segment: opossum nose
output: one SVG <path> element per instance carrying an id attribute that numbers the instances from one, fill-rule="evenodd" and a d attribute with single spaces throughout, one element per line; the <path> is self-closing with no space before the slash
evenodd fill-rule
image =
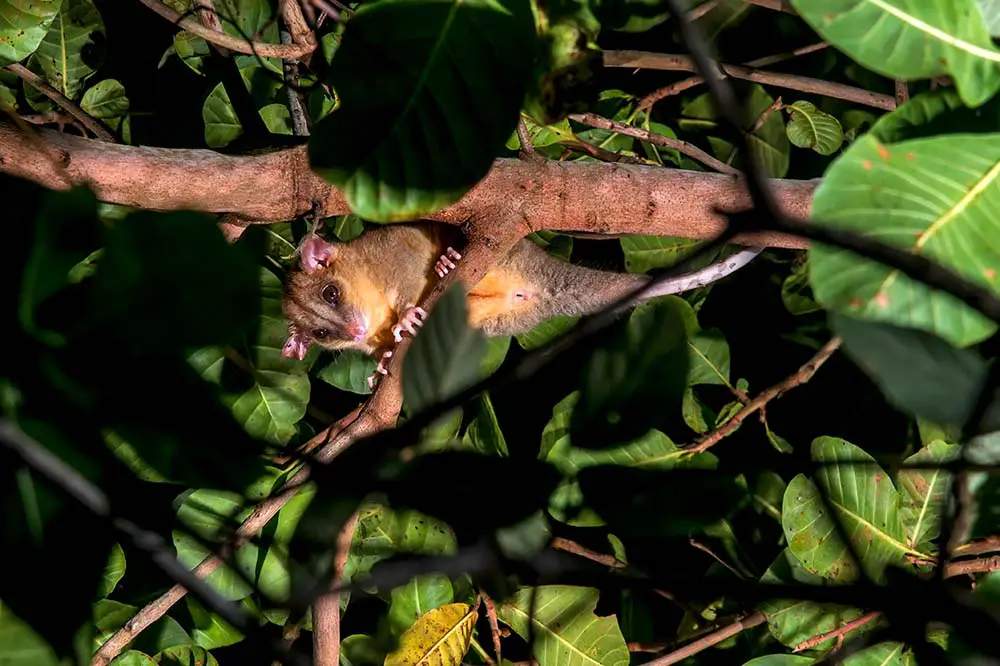
<path id="1" fill-rule="evenodd" d="M 357 323 L 348 325 L 347 330 L 348 335 L 352 336 L 353 340 L 359 342 L 365 339 L 367 332 L 367 327 L 359 323 Z"/>

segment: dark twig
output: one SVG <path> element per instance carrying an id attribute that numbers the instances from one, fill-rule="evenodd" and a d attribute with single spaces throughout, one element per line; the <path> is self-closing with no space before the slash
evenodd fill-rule
<path id="1" fill-rule="evenodd" d="M 895 80 L 895 99 L 897 107 L 902 105 L 909 101 L 909 94 L 907 82 L 904 80 Z"/>
<path id="2" fill-rule="evenodd" d="M 783 109 L 784 105 L 781 97 L 779 96 L 776 100 L 763 111 L 748 131 L 749 134 L 755 134 L 775 111 Z"/>
<path id="3" fill-rule="evenodd" d="M 693 452 L 700 452 L 708 449 L 736 430 L 745 419 L 784 393 L 809 381 L 815 373 L 839 347 L 842 339 L 834 337 L 825 344 L 811 359 L 794 373 L 777 384 L 762 392 L 726 422 L 704 436 L 693 446 L 688 449 Z"/>
<path id="4" fill-rule="evenodd" d="M 793 652 L 800 652 L 804 650 L 814 648 L 831 639 L 837 639 L 836 649 L 839 649 L 843 643 L 845 636 L 852 631 L 882 617 L 883 614 L 879 611 L 868 613 L 837 628 L 828 632 L 810 638 L 798 644 L 793 648 Z"/>
<path id="5" fill-rule="evenodd" d="M 677 663 L 748 629 L 764 623 L 766 619 L 762 612 L 756 611 L 745 618 L 720 629 L 662 657 L 646 662 L 646 666 L 667 666 Z"/>
<path id="6" fill-rule="evenodd" d="M 687 155 L 720 172 L 735 175 L 742 173 L 737 169 L 722 162 L 701 149 L 687 142 L 671 138 L 654 133 L 619 122 L 608 119 L 593 113 L 569 114 L 571 120 L 592 127 L 609 130 L 658 145 L 674 149 L 683 154 Z"/>

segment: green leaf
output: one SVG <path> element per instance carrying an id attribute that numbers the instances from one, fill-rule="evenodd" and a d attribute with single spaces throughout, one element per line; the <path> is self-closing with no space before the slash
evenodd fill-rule
<path id="1" fill-rule="evenodd" d="M 181 61 L 197 74 L 204 75 L 204 59 L 212 54 L 207 42 L 203 39 L 185 31 L 180 31 L 174 35 L 172 47 Z"/>
<path id="2" fill-rule="evenodd" d="M 861 616 L 862 610 L 846 606 L 793 599 L 771 599 L 761 603 L 759 608 L 765 615 L 771 635 L 785 646 L 794 647 L 806 640 L 833 630 Z M 760 579 L 761 584 L 780 584 L 829 585 L 833 582 L 808 571 L 789 549 L 785 548 Z M 835 645 L 836 640 L 832 638 L 817 646 L 816 650 L 827 650 Z M 857 634 L 857 629 L 848 635 Z"/>
<path id="3" fill-rule="evenodd" d="M 36 51 L 48 31 L 59 11 L 63 0 L 33 0 L 29 2 L 22 0 L 0 0 L 0 67 L 19 62 Z"/>
<path id="4" fill-rule="evenodd" d="M 992 37 L 996 37 L 1000 36 L 1000 1 L 996 0 L 976 0 L 976 4 L 982 13 L 989 33 Z"/>
<path id="5" fill-rule="evenodd" d="M 157 666 L 157 662 L 151 657 L 141 652 L 134 650 L 129 650 L 116 656 L 113 660 L 109 662 L 108 666 Z"/>
<path id="6" fill-rule="evenodd" d="M 625 256 L 625 268 L 630 273 L 646 273 L 652 269 L 663 269 L 672 267 L 696 252 L 700 247 L 704 245 L 704 241 L 693 239 L 635 235 L 622 237 L 620 243 Z"/>
<path id="7" fill-rule="evenodd" d="M 244 635 L 216 613 L 208 611 L 204 606 L 190 595 L 185 595 L 185 603 L 193 621 L 193 627 L 191 631 L 191 635 L 196 644 L 208 650 L 232 645 L 244 640 Z"/>
<path id="8" fill-rule="evenodd" d="M 844 666 L 917 666 L 912 650 L 902 643 L 886 641 L 878 644 L 859 652 L 844 660 Z"/>
<path id="9" fill-rule="evenodd" d="M 207 146 L 216 149 L 224 147 L 240 136 L 243 132 L 243 128 L 224 86 L 220 81 L 213 89 L 204 102 L 202 109 L 202 118 L 205 124 L 204 138 Z"/>
<path id="10" fill-rule="evenodd" d="M 580 317 L 570 316 L 556 316 L 541 322 L 530 331 L 526 333 L 514 336 L 521 348 L 529 351 L 541 347 L 564 334 L 576 325 Z"/>
<path id="11" fill-rule="evenodd" d="M 148 654 L 154 654 L 173 646 L 191 644 L 191 639 L 181 627 L 178 622 L 166 614 L 143 631 L 131 645 L 132 649 Z M 120 629 L 139 611 L 137 607 L 110 600 L 102 600 L 93 605 L 93 619 L 97 631 L 96 644 L 101 645 L 109 639 L 113 633 Z"/>
<path id="12" fill-rule="evenodd" d="M 94 298 L 103 316 L 113 318 L 117 327 L 124 321 L 131 323 L 125 343 L 133 349 L 162 354 L 168 351 L 214 344 L 239 344 L 244 336 L 256 327 L 260 305 L 259 271 L 254 247 L 241 242 L 229 245 L 213 220 L 199 213 L 136 211 L 117 224 L 108 236 L 105 252 L 95 276 Z"/>
<path id="13" fill-rule="evenodd" d="M 117 542 L 111 550 L 107 565 L 104 571 L 98 591 L 96 595 L 98 599 L 106 598 L 114 589 L 125 573 L 126 569 L 126 561 L 123 549 Z"/>
<path id="14" fill-rule="evenodd" d="M 105 29 L 102 17 L 92 0 L 62 0 L 59 11 L 34 55 L 49 84 L 71 100 L 77 99 L 85 81 L 99 68 L 104 58 Z"/>
<path id="15" fill-rule="evenodd" d="M 564 118 L 553 125 L 541 125 L 527 115 L 522 116 L 533 148 L 541 148 L 566 142 L 574 142 L 576 138 L 569 124 L 569 118 Z M 515 131 L 506 142 L 506 147 L 511 150 L 517 150 L 521 148 L 519 139 Z"/>
<path id="16" fill-rule="evenodd" d="M 886 567 L 904 563 L 906 555 L 913 554 L 926 560 L 930 557 L 908 546 L 900 515 L 900 496 L 890 479 L 870 455 L 844 440 L 830 437 L 820 437 L 812 442 L 812 459 L 823 465 L 816 474 L 819 487 L 801 473 L 790 482 L 783 498 L 782 525 L 791 551 L 810 572 L 834 581 L 849 582 L 858 579 L 860 572 L 852 551 L 860 558 L 860 566 L 868 576 L 877 582 L 884 581 Z M 850 547 L 844 542 L 836 525 L 838 519 L 850 542 Z"/>
<path id="17" fill-rule="evenodd" d="M 626 326 L 620 327 L 617 334 L 592 353 L 584 369 L 579 402 L 572 415 L 571 430 L 575 445 L 590 448 L 602 448 L 640 437 L 650 430 L 669 422 L 681 408 L 690 365 L 690 353 L 687 345 L 683 310 L 678 305 L 679 299 L 659 299 L 636 308 Z"/>
<path id="18" fill-rule="evenodd" d="M 563 585 L 547 585 L 534 588 L 523 588 L 511 599 L 498 607 L 498 618 L 513 628 L 518 635 L 527 640 L 529 636 L 529 621 L 533 626 L 534 645 L 530 646 L 539 666 L 555 666 L 569 664 L 584 666 L 628 666 L 629 654 L 615 616 L 600 617 L 594 614 L 600 592 L 594 588 Z M 533 591 L 535 600 L 533 608 L 531 603 Z"/>
<path id="19" fill-rule="evenodd" d="M 1000 90 L 1000 52 L 993 46 L 985 21 L 974 0 L 956 0 L 940 6 L 914 0 L 887 0 L 876 2 L 865 0 L 844 0 L 834 5 L 825 0 L 792 0 L 793 9 L 825 40 L 833 44 L 866 68 L 890 78 L 906 80 L 927 79 L 943 75 L 951 76 L 965 104 L 972 107 L 979 106 Z"/>
<path id="20" fill-rule="evenodd" d="M 791 273 L 782 283 L 781 298 L 787 310 L 794 315 L 802 315 L 822 310 L 812 296 L 808 275 L 808 258 L 806 262 L 796 264 Z"/>
<path id="21" fill-rule="evenodd" d="M 508 353 L 511 341 L 511 336 L 500 336 L 498 337 L 489 337 L 486 341 L 486 352 L 482 360 L 481 373 L 481 379 L 484 379 L 492 375 L 502 364 Z"/>
<path id="22" fill-rule="evenodd" d="M 67 662 L 58 658 L 50 645 L 25 622 L 20 619 L 7 604 L 0 603 L 0 655 L 3 655 L 4 666 L 62 666 Z"/>
<path id="23" fill-rule="evenodd" d="M 372 390 L 368 385 L 367 380 L 375 371 L 377 363 L 373 358 L 357 350 L 345 350 L 334 353 L 330 363 L 317 372 L 316 377 L 339 389 L 362 395 L 370 394 Z"/>
<path id="24" fill-rule="evenodd" d="M 494 455 L 505 456 L 509 455 L 507 445 L 497 420 L 488 392 L 485 392 L 476 398 L 475 405 L 476 409 L 473 421 L 469 424 L 465 437 L 475 450 L 488 455 Z"/>
<path id="25" fill-rule="evenodd" d="M 287 106 L 281 103 L 274 103 L 262 107 L 259 112 L 269 132 L 275 134 L 294 135 L 290 111 Z"/>
<path id="26" fill-rule="evenodd" d="M 364 222 L 360 217 L 354 214 L 349 214 L 327 219 L 325 223 L 329 225 L 339 240 L 346 243 L 360 236 L 364 230 Z"/>
<path id="27" fill-rule="evenodd" d="M 451 581 L 444 574 L 432 573 L 414 577 L 405 585 L 391 590 L 391 601 L 388 613 L 388 618 L 393 634 L 398 636 L 411 626 L 423 614 L 433 609 L 454 602 L 455 596 Z"/>
<path id="28" fill-rule="evenodd" d="M 843 130 L 836 118 L 819 110 L 814 104 L 804 101 L 797 101 L 785 107 L 790 113 L 790 119 L 786 127 L 787 135 L 792 144 L 798 147 L 812 149 L 821 155 L 830 155 L 838 151 L 843 143 Z"/>
<path id="29" fill-rule="evenodd" d="M 815 661 L 812 657 L 788 654 L 771 654 L 752 659 L 746 662 L 743 666 L 805 666 Z"/>
<path id="30" fill-rule="evenodd" d="M 998 291 L 997 271 L 1000 267 L 1000 219 L 996 212 L 1000 203 L 1000 134 L 984 135 L 955 135 L 909 140 L 886 147 L 869 134 L 855 141 L 826 172 L 814 198 L 812 216 L 818 222 L 872 237 L 936 261 L 974 282 Z M 979 313 L 949 295 L 931 289 L 891 269 L 848 252 L 817 244 L 810 252 L 810 278 L 817 301 L 826 308 L 856 317 L 924 330 L 963 348 L 990 335 L 997 327 Z"/>
<path id="31" fill-rule="evenodd" d="M 318 174 L 342 190 L 351 209 L 364 218 L 383 222 L 413 219 L 455 203 L 491 169 L 495 157 L 516 127 L 536 52 L 534 22 L 528 0 L 475 0 L 459 3 L 452 0 L 387 0 L 364 5 L 352 17 L 332 60 L 328 78 L 342 105 L 315 126 L 309 144 L 309 163 Z"/>
<path id="32" fill-rule="evenodd" d="M 155 658 L 157 662 L 161 666 L 219 666 L 218 662 L 212 654 L 204 648 L 192 645 L 178 645 L 166 649 L 157 654 Z"/>
<path id="33" fill-rule="evenodd" d="M 129 101 L 123 85 L 115 79 L 104 79 L 88 89 L 84 94 L 80 105 L 87 113 L 96 118 L 104 119 L 115 118 L 125 115 L 129 109 Z"/>
<path id="34" fill-rule="evenodd" d="M 944 469 L 902 469 L 897 472 L 896 481 L 902 495 L 901 516 L 908 547 L 930 553 L 933 549 L 933 541 L 938 537 L 942 518 L 952 475 Z M 939 440 L 933 442 L 905 460 L 903 464 L 944 464 L 953 460 L 958 453 L 960 447 Z"/>
<path id="35" fill-rule="evenodd" d="M 462 285 L 456 283 L 444 293 L 434 306 L 404 359 L 402 378 L 404 400 L 412 413 L 417 413 L 456 394 L 474 383 L 479 377 L 482 360 L 486 352 L 485 338 L 481 332 L 469 326 L 466 298 Z"/>
<path id="36" fill-rule="evenodd" d="M 986 380 L 987 366 L 975 351 L 958 349 L 940 338 L 921 331 L 859 320 L 835 314 L 831 316 L 831 326 L 843 340 L 844 350 L 877 384 L 890 402 L 902 410 L 938 423 L 963 425 L 975 407 L 981 387 Z"/>

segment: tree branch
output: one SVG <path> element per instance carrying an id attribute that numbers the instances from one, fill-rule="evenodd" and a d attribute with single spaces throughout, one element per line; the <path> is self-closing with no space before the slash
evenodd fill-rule
<path id="1" fill-rule="evenodd" d="M 117 143 L 117 139 L 97 120 L 93 118 L 80 107 L 47 83 L 41 78 L 20 64 L 14 63 L 6 66 L 7 70 L 13 73 L 30 85 L 34 87 L 76 119 L 85 127 L 95 134 L 101 142 Z"/>
<path id="2" fill-rule="evenodd" d="M 431 220 L 460 225 L 473 218 L 492 224 L 491 211 L 517 209 L 525 232 L 541 230 L 644 234 L 703 239 L 715 238 L 727 225 L 722 214 L 746 210 L 751 202 L 743 181 L 727 175 L 636 165 L 498 159 L 490 172 L 457 203 L 426 217 Z M 310 171 L 305 146 L 254 155 L 232 156 L 202 149 L 171 149 L 114 145 L 42 129 L 37 134 L 58 153 L 73 181 L 89 183 L 101 201 L 154 210 L 184 209 L 233 214 L 260 224 L 291 220 L 312 210 L 315 200 L 322 200 L 327 216 L 351 212 L 341 192 Z M 0 170 L 57 190 L 68 188 L 50 157 L 38 151 L 38 145 L 11 123 L 0 120 Z M 784 213 L 793 219 L 808 220 L 816 181 L 774 180 L 771 185 Z M 767 232 L 739 234 L 733 242 L 764 247 L 805 248 L 808 243 L 785 234 Z"/>
<path id="3" fill-rule="evenodd" d="M 791 74 L 766 71 L 740 65 L 718 63 L 719 67 L 725 75 L 735 78 L 849 101 L 885 110 L 894 110 L 896 106 L 895 96 L 876 93 L 859 88 Z M 630 50 L 611 51 L 603 51 L 604 66 L 611 67 L 639 68 L 672 71 L 698 71 L 693 60 L 690 56 Z"/>
<path id="4" fill-rule="evenodd" d="M 296 44 L 288 45 L 254 42 L 224 33 L 220 33 L 190 18 L 186 18 L 176 11 L 166 5 L 160 0 L 138 0 L 144 5 L 172 23 L 185 30 L 213 44 L 241 54 L 254 55 L 261 57 L 267 57 L 299 59 L 315 50 L 317 44 Z"/>
<path id="5" fill-rule="evenodd" d="M 668 666 L 679 662 L 748 629 L 762 624 L 765 620 L 764 613 L 757 611 L 745 618 L 720 629 L 662 657 L 646 662 L 646 666 Z"/>

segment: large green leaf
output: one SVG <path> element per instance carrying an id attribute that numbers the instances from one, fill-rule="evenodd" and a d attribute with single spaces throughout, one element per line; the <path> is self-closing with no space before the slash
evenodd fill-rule
<path id="1" fill-rule="evenodd" d="M 850 582 L 858 578 L 862 570 L 874 580 L 883 581 L 888 565 L 904 563 L 906 555 L 913 554 L 925 559 L 930 558 L 908 546 L 900 515 L 900 497 L 891 480 L 870 455 L 845 440 L 821 436 L 812 442 L 812 459 L 823 465 L 815 475 L 819 487 L 803 474 L 798 475 L 789 484 L 783 499 L 782 526 L 791 551 L 809 572 L 834 581 Z M 842 539 L 837 520 L 850 541 L 850 546 Z M 851 551 L 861 559 L 859 564 Z"/>
<path id="2" fill-rule="evenodd" d="M 770 633 L 780 642 L 789 647 L 794 647 L 815 636 L 821 635 L 861 616 L 863 611 L 852 607 L 808 601 L 799 599 L 770 599 L 761 603 L 759 607 L 766 617 Z M 784 584 L 825 585 L 831 582 L 806 570 L 798 559 L 786 547 L 759 580 L 764 584 Z M 835 638 L 815 646 L 820 651 L 834 646 Z"/>
<path id="3" fill-rule="evenodd" d="M 950 75 L 965 103 L 970 106 L 979 106 L 1000 90 L 1000 52 L 993 46 L 985 21 L 974 0 L 951 0 L 942 4 L 920 0 L 791 0 L 793 7 L 822 37 L 847 53 L 863 66 L 890 78 L 907 80 L 931 78 L 942 75 Z"/>
<path id="4" fill-rule="evenodd" d="M 954 135 L 910 140 L 887 146 L 868 135 L 858 139 L 828 170 L 814 197 L 812 215 L 815 220 L 889 243 L 937 261 L 974 282 L 998 290 L 997 273 L 1000 268 L 1000 211 L 1000 134 L 983 135 Z M 860 258 L 850 252 L 817 244 L 810 253 L 810 276 L 816 298 L 824 307 L 857 317 L 929 331 L 960 347 L 982 340 L 994 331 L 996 325 L 952 296 L 928 288 L 883 265 Z"/>
<path id="5" fill-rule="evenodd" d="M 844 666 L 915 666 L 916 662 L 911 648 L 902 643 L 886 641 L 870 647 L 859 652 L 844 660 Z"/>
<path id="6" fill-rule="evenodd" d="M 906 542 L 909 547 L 929 553 L 933 546 L 933 541 L 938 535 L 952 475 L 944 469 L 901 469 L 895 477 L 902 495 L 901 516 L 906 536 Z M 953 460 L 958 453 L 960 447 L 939 440 L 933 442 L 905 460 L 904 464 L 945 464 Z"/>
<path id="7" fill-rule="evenodd" d="M 468 325 L 468 310 L 465 293 L 460 284 L 456 283 L 444 293 L 434 306 L 404 359 L 402 378 L 404 400 L 409 409 L 415 413 L 452 396 L 475 382 L 480 377 L 482 360 L 486 352 L 486 341 L 482 333 Z"/>
<path id="8" fill-rule="evenodd" d="M 104 57 L 105 30 L 101 14 L 91 0 L 63 0 L 60 9 L 35 54 L 37 61 L 50 84 L 71 100 L 76 99 L 84 83 L 100 66 Z"/>
<path id="9" fill-rule="evenodd" d="M 831 317 L 832 329 L 843 338 L 844 352 L 878 384 L 890 403 L 903 410 L 941 424 L 964 425 L 975 405 L 987 374 L 987 367 L 980 355 L 972 350 L 958 349 L 938 337 L 922 331 L 861 320 L 836 314 Z"/>
<path id="10" fill-rule="evenodd" d="M 63 0 L 0 0 L 0 67 L 19 62 L 33 53 L 39 46 L 60 9 Z"/>
<path id="11" fill-rule="evenodd" d="M 626 666 L 630 663 L 628 650 L 615 616 L 598 617 L 595 612 L 600 592 L 594 588 L 563 585 L 547 585 L 534 588 L 521 588 L 513 598 L 498 607 L 498 617 L 513 628 L 518 635 L 525 639 L 529 638 L 529 623 L 533 624 L 534 643 L 531 649 L 540 666 Z M 535 597 L 533 610 L 531 604 L 533 591 Z"/>
<path id="12" fill-rule="evenodd" d="M 296 431 L 296 424 L 305 415 L 310 393 L 310 384 L 306 369 L 300 361 L 282 357 L 281 352 L 287 333 L 287 326 L 281 310 L 282 284 L 270 271 L 261 268 L 260 275 L 262 297 L 260 327 L 252 345 L 245 345 L 241 352 L 248 365 L 234 370 L 231 377 L 226 371 L 227 359 L 225 353 L 217 348 L 203 348 L 193 353 L 188 359 L 204 378 L 222 385 L 224 401 L 249 434 L 279 445 L 287 444 Z"/>
<path id="13" fill-rule="evenodd" d="M 790 112 L 790 118 L 786 130 L 789 139 L 795 146 L 812 149 L 822 155 L 830 155 L 837 151 L 843 143 L 843 129 L 835 117 L 821 111 L 812 103 L 804 101 L 797 101 L 785 108 Z"/>
<path id="14" fill-rule="evenodd" d="M 69 660 L 60 660 L 56 655 L 51 646 L 26 623 L 16 616 L 10 608 L 0 602 L 0 653 L 2 657 L 4 666 L 63 666 Z"/>
<path id="15" fill-rule="evenodd" d="M 87 113 L 96 118 L 109 119 L 120 117 L 128 112 L 130 104 L 123 85 L 115 79 L 105 79 L 97 83 L 85 92 L 81 101 L 81 106 Z"/>
<path id="16" fill-rule="evenodd" d="M 362 217 L 377 221 L 411 220 L 456 202 L 489 171 L 495 158 L 516 126 L 536 53 L 534 22 L 528 0 L 386 0 L 362 6 L 352 17 L 331 62 L 329 79 L 342 105 L 315 126 L 309 145 L 310 165 L 329 182 L 342 189 L 351 208 Z"/>

